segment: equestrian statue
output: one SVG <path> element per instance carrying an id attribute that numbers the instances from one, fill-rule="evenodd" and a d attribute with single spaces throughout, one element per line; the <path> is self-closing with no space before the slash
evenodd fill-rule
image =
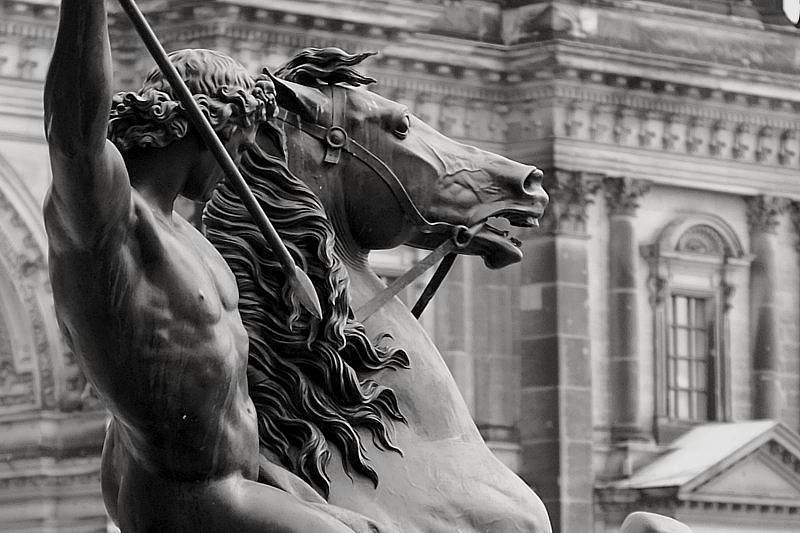
<path id="1" fill-rule="evenodd" d="M 50 248 L 49 263 L 59 326 L 111 416 L 103 452 L 101 482 L 107 512 L 123 532 L 256 532 L 327 533 L 550 532 L 547 511 L 535 493 L 492 454 L 482 439 L 439 352 L 414 317 L 368 266 L 368 251 L 405 244 L 433 251 L 430 261 L 458 253 L 482 256 L 488 267 L 499 268 L 521 260 L 518 240 L 492 222 L 499 217 L 518 227 L 535 227 L 547 204 L 540 170 L 448 139 L 400 105 L 365 89 L 373 81 L 355 68 L 371 54 L 349 54 L 335 48 L 306 50 L 275 72 L 253 75 L 225 54 L 207 50 L 182 50 L 166 56 L 131 0 L 121 1 L 158 63 L 139 90 L 111 95 L 112 72 L 105 0 L 62 0 L 58 34 L 45 88 L 45 127 L 54 179 L 43 209 Z M 173 211 L 178 194 L 206 204 L 205 237 Z M 627 532 L 684 531 L 642 514 L 630 521 Z"/>

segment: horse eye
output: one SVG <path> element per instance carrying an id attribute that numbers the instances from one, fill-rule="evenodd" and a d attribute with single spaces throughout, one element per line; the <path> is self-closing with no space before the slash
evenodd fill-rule
<path id="1" fill-rule="evenodd" d="M 393 132 L 397 137 L 401 139 L 405 139 L 409 132 L 411 123 L 410 121 L 410 117 L 408 114 L 404 114 L 400 119 L 395 128 Z"/>

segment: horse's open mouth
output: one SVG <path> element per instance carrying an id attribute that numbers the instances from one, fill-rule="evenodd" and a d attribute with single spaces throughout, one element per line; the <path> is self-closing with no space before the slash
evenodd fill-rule
<path id="1" fill-rule="evenodd" d="M 523 254 L 521 250 L 522 241 L 518 237 L 518 228 L 528 228 L 537 227 L 544 210 L 532 208 L 525 209 L 513 208 L 498 210 L 476 222 L 484 222 L 483 226 L 473 239 L 467 248 L 466 253 L 483 256 L 486 266 L 493 269 L 502 268 L 511 264 L 521 261 Z"/>

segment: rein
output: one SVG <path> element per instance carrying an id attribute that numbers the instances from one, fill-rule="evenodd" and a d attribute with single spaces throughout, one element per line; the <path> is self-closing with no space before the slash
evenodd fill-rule
<path id="1" fill-rule="evenodd" d="M 407 286 L 441 260 L 441 264 L 413 307 L 412 312 L 416 319 L 420 316 L 453 265 L 457 250 L 466 248 L 474 236 L 485 224 L 480 223 L 470 228 L 443 222 L 430 222 L 422 214 L 393 170 L 381 159 L 349 135 L 344 127 L 344 117 L 347 107 L 347 90 L 329 85 L 331 106 L 331 126 L 326 127 L 317 123 L 305 121 L 297 114 L 279 108 L 276 118 L 286 124 L 299 130 L 323 143 L 326 150 L 323 162 L 332 166 L 339 163 L 343 151 L 354 157 L 365 165 L 387 185 L 400 206 L 406 218 L 424 233 L 431 235 L 437 234 L 446 236 L 445 240 L 429 254 L 396 280 L 355 311 L 357 317 L 362 321 L 366 320 Z"/>

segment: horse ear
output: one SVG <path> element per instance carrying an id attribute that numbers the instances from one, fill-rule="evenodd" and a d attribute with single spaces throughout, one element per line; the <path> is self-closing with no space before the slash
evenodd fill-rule
<path id="1" fill-rule="evenodd" d="M 262 71 L 270 78 L 275 88 L 277 107 L 299 115 L 307 120 L 315 121 L 316 117 L 309 105 L 293 86 L 294 84 L 276 77 L 266 68 Z"/>

